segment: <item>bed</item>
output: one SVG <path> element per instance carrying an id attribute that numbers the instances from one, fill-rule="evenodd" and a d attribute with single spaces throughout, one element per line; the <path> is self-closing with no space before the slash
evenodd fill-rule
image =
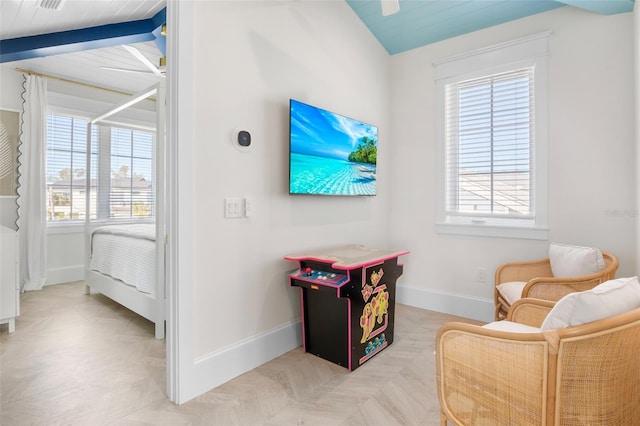
<path id="1" fill-rule="evenodd" d="M 89 254 L 85 275 L 86 293 L 94 289 L 147 319 L 155 323 L 155 337 L 163 340 L 165 332 L 165 301 L 164 286 L 158 278 L 156 248 L 156 224 L 133 224 L 100 226 L 90 231 Z"/>

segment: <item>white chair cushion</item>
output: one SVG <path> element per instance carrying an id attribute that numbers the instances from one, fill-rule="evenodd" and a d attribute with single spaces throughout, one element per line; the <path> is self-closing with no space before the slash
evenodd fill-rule
<path id="1" fill-rule="evenodd" d="M 604 260 L 601 251 L 596 248 L 584 247 L 560 244 L 556 243 L 551 243 L 549 247 L 549 252 L 550 266 L 554 277 L 575 277 L 595 273 L 605 268 Z"/>
<path id="2" fill-rule="evenodd" d="M 498 285 L 497 288 L 498 291 L 505 301 L 511 305 L 522 297 L 522 292 L 527 282 L 514 281 L 516 282 L 506 282 Z"/>
<path id="3" fill-rule="evenodd" d="M 493 330 L 520 333 L 537 333 L 541 331 L 541 329 L 523 324 L 505 320 L 488 323 L 481 327 Z"/>
<path id="4" fill-rule="evenodd" d="M 637 277 L 630 277 L 607 281 L 587 291 L 570 293 L 559 300 L 547 315 L 541 326 L 542 331 L 580 325 L 586 323 L 617 315 L 640 307 L 640 283 Z"/>

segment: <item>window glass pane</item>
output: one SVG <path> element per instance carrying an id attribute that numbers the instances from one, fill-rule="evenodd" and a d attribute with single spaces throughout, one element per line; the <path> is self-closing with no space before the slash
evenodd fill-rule
<path id="1" fill-rule="evenodd" d="M 154 201 L 153 172 L 153 154 L 154 138 L 152 133 L 141 131 L 113 128 L 111 135 L 111 170 L 112 176 L 111 180 L 110 207 L 111 211 L 110 218 L 121 218 L 152 217 L 154 212 L 153 205 Z"/>
<path id="2" fill-rule="evenodd" d="M 447 205 L 449 214 L 461 214 L 515 217 L 531 217 L 533 213 L 531 180 L 533 139 L 531 130 L 533 126 L 533 68 L 451 84 L 446 90 L 447 131 L 448 135 L 447 161 L 448 173 Z"/>
<path id="3" fill-rule="evenodd" d="M 56 115 L 49 115 L 47 121 L 47 144 L 46 167 L 47 203 L 47 217 L 49 221 L 84 220 L 85 206 L 86 146 L 86 131 L 87 121 L 71 117 Z"/>

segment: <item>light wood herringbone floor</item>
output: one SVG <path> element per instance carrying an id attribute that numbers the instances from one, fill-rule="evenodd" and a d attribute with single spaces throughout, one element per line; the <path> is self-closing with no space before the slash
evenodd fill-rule
<path id="1" fill-rule="evenodd" d="M 181 406 L 168 402 L 165 393 L 165 345 L 154 338 L 152 324 L 101 295 L 84 295 L 82 282 L 47 286 L 42 291 L 24 293 L 16 332 L 10 335 L 5 324 L 0 327 L 0 424 L 5 426 L 36 425 L 373 425 L 439 425 L 439 412 L 435 384 L 434 337 L 441 324 L 460 318 L 401 305 L 396 306 L 394 343 L 371 360 L 353 372 L 297 349 L 291 351 Z"/>

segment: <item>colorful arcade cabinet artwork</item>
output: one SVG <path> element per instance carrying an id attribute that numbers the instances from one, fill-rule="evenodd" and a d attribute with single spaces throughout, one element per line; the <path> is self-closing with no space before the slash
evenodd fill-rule
<path id="1" fill-rule="evenodd" d="M 390 251 L 366 248 L 359 245 L 350 245 L 327 250 L 322 252 L 285 256 L 285 260 L 299 261 L 299 269 L 289 275 L 289 285 L 300 288 L 302 319 L 302 338 L 305 351 L 345 367 L 353 371 L 393 342 L 396 279 L 402 275 L 403 267 L 398 261 L 398 257 L 410 253 L 406 251 Z"/>

